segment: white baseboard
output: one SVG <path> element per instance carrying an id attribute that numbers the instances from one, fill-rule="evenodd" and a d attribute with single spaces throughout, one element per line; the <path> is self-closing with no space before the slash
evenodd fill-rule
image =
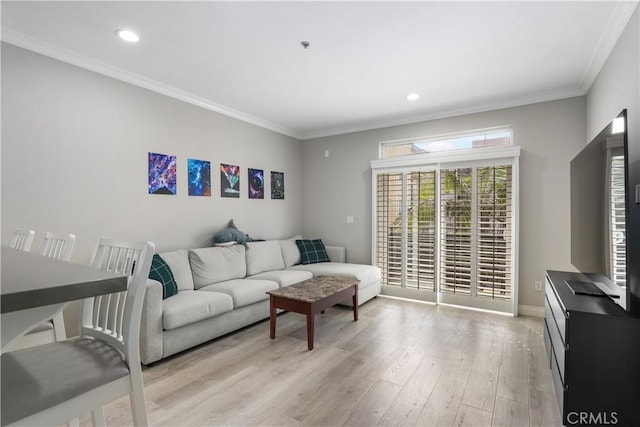
<path id="1" fill-rule="evenodd" d="M 545 312 L 544 307 L 537 306 L 523 305 L 519 305 L 518 308 L 518 314 L 524 316 L 528 316 L 544 318 L 545 316 Z"/>

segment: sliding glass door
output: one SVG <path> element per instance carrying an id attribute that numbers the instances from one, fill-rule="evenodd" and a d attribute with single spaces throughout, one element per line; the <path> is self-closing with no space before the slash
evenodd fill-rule
<path id="1" fill-rule="evenodd" d="M 435 302 L 448 303 L 517 314 L 514 229 L 516 224 L 513 158 L 501 162 L 473 162 L 463 166 L 449 167 L 445 164 L 389 170 L 374 168 L 374 262 L 383 270 L 383 294 Z"/>
<path id="2" fill-rule="evenodd" d="M 441 170 L 440 222 L 441 226 L 440 239 L 440 276 L 439 301 L 449 303 L 499 311 L 511 312 L 511 302 L 513 286 L 512 249 L 511 235 L 512 223 L 512 167 L 507 165 Z"/>
<path id="3" fill-rule="evenodd" d="M 435 301 L 436 235 L 436 171 L 411 171 L 409 172 L 395 172 L 378 174 L 376 184 L 376 236 L 376 264 L 382 269 L 383 285 L 388 286 L 388 294 L 431 301 Z"/>

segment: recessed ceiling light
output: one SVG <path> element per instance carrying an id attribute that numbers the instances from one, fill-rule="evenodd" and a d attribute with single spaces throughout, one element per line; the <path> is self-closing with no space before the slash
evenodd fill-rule
<path id="1" fill-rule="evenodd" d="M 120 29 L 115 32 L 117 36 L 123 40 L 131 43 L 135 43 L 139 41 L 139 36 L 134 32 L 130 30 Z"/>
<path id="2" fill-rule="evenodd" d="M 416 93 L 412 93 L 406 96 L 406 100 L 413 101 L 417 100 L 421 97 Z"/>

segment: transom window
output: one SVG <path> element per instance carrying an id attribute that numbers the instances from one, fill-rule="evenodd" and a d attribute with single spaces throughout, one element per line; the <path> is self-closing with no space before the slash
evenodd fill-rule
<path id="1" fill-rule="evenodd" d="M 469 134 L 460 134 L 444 136 L 433 138 L 424 138 L 408 140 L 383 142 L 381 146 L 380 158 L 384 159 L 394 157 L 425 154 L 437 152 L 459 150 L 477 149 L 489 147 L 506 146 L 512 146 L 511 129 L 507 128 L 501 128 L 482 131 L 480 131 Z"/>

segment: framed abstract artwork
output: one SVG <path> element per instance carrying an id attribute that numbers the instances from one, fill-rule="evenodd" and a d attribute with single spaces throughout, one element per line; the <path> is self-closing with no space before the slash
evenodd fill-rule
<path id="1" fill-rule="evenodd" d="M 250 199 L 264 199 L 264 170 L 248 168 L 248 193 Z"/>
<path id="2" fill-rule="evenodd" d="M 177 191 L 176 164 L 176 156 L 149 152 L 148 155 L 148 194 L 162 194 L 175 195 Z"/>
<path id="3" fill-rule="evenodd" d="M 209 161 L 193 159 L 187 159 L 188 179 L 188 196 L 211 196 L 211 176 L 210 163 Z"/>
<path id="4" fill-rule="evenodd" d="M 285 199 L 284 192 L 284 172 L 277 172 L 271 171 L 271 199 Z"/>
<path id="5" fill-rule="evenodd" d="M 221 164 L 220 163 L 221 197 L 236 198 L 240 198 L 240 167 L 235 165 Z"/>

